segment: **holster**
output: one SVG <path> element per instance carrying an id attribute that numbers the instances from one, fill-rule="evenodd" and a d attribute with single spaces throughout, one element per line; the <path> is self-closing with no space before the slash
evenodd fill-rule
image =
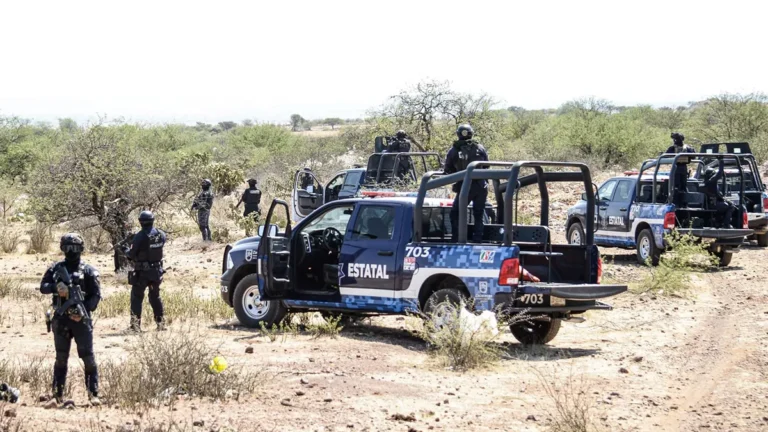
<path id="1" fill-rule="evenodd" d="M 137 278 L 136 271 L 129 271 L 127 274 L 128 279 L 128 283 L 132 285 L 136 282 Z"/>

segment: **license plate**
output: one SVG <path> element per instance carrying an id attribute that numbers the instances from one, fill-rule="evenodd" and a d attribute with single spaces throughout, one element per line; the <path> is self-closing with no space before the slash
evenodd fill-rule
<path id="1" fill-rule="evenodd" d="M 526 306 L 548 306 L 557 307 L 566 305 L 565 299 L 542 294 L 523 294 L 516 299 L 516 301 L 519 305 Z"/>

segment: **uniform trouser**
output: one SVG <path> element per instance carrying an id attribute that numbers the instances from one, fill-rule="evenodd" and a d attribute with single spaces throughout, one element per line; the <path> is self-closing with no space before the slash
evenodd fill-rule
<path id="1" fill-rule="evenodd" d="M 142 271 L 137 271 L 137 279 L 132 286 L 131 294 L 130 298 L 131 308 L 132 323 L 141 324 L 142 309 L 145 290 L 149 287 L 149 302 L 152 309 L 156 324 L 163 322 L 164 314 L 163 305 L 160 296 L 160 287 L 161 281 L 155 281 L 141 276 Z"/>
<path id="2" fill-rule="evenodd" d="M 211 234 L 209 226 L 209 222 L 210 210 L 198 210 L 198 225 L 202 235 L 203 240 L 211 240 Z"/>
<path id="3" fill-rule="evenodd" d="M 485 214 L 485 207 L 487 199 L 487 188 L 479 188 L 472 187 L 469 194 L 468 201 L 474 207 L 472 208 L 474 219 L 474 228 L 471 242 L 478 243 L 482 242 L 484 227 L 483 215 Z M 452 206 L 450 213 L 453 241 L 458 242 L 459 197 L 459 193 L 457 193 Z"/>
<path id="4" fill-rule="evenodd" d="M 674 190 L 675 194 L 673 202 L 680 207 L 687 207 L 687 184 L 688 174 L 687 165 L 683 164 L 678 164 L 676 167 Z"/>
<path id="5" fill-rule="evenodd" d="M 731 202 L 717 201 L 715 204 L 715 208 L 717 215 L 722 217 L 721 226 L 731 225 L 733 212 L 735 209 L 735 207 Z"/>
<path id="6" fill-rule="evenodd" d="M 76 322 L 67 317 L 55 318 L 52 322 L 52 328 L 56 353 L 56 359 L 53 372 L 53 391 L 56 396 L 61 397 L 65 389 L 68 366 L 68 362 L 72 339 L 74 339 L 77 347 L 78 356 L 84 361 L 85 383 L 88 391 L 96 395 L 98 394 L 98 372 L 93 350 L 93 335 L 92 328 L 83 320 Z"/>

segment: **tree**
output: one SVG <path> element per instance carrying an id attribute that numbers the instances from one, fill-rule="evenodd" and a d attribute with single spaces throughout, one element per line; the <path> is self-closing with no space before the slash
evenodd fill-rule
<path id="1" fill-rule="evenodd" d="M 78 127 L 76 121 L 70 118 L 59 118 L 58 121 L 59 125 L 59 129 L 63 132 L 71 133 L 75 131 Z"/>
<path id="2" fill-rule="evenodd" d="M 187 175 L 150 145 L 141 145 L 136 141 L 140 131 L 137 126 L 125 125 L 115 126 L 98 124 L 87 128 L 79 129 L 72 134 L 60 136 L 57 144 L 61 150 L 49 156 L 49 160 L 38 168 L 35 181 L 31 188 L 31 207 L 38 220 L 51 222 L 94 221 L 92 226 L 100 226 L 108 233 L 113 245 L 127 237 L 130 224 L 129 213 L 142 209 L 156 210 L 161 204 L 166 203 L 183 191 Z"/>
<path id="3" fill-rule="evenodd" d="M 299 130 L 299 129 L 305 121 L 305 120 L 301 115 L 297 114 L 292 114 L 290 117 L 291 126 L 291 130 L 295 132 Z"/>
<path id="4" fill-rule="evenodd" d="M 702 134 L 705 139 L 715 141 L 751 140 L 763 133 L 768 132 L 768 96 L 761 93 L 753 93 L 745 95 L 725 93 L 708 99 L 693 108 L 693 126 L 698 133 Z"/>
<path id="5" fill-rule="evenodd" d="M 248 119 L 244 119 L 242 122 L 242 125 L 246 127 L 250 127 L 254 124 L 252 120 Z"/>
<path id="6" fill-rule="evenodd" d="M 221 131 L 225 131 L 236 128 L 237 127 L 237 123 L 232 121 L 224 121 L 218 123 L 218 126 Z"/>
<path id="7" fill-rule="evenodd" d="M 334 129 L 336 125 L 340 125 L 344 123 L 344 120 L 340 118 L 326 118 L 323 122 L 328 125 L 332 126 L 332 130 Z"/>

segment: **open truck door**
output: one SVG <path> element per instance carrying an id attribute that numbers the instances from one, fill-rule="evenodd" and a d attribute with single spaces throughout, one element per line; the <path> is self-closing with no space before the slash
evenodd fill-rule
<path id="1" fill-rule="evenodd" d="M 260 286 L 262 300 L 271 300 L 285 298 L 293 289 L 290 278 L 290 268 L 289 264 L 290 254 L 291 224 L 289 217 L 289 206 L 284 200 L 274 199 L 266 216 L 264 226 L 269 228 L 264 231 L 259 244 L 258 253 L 258 269 L 259 277 L 263 282 Z M 279 207 L 285 208 L 287 223 L 285 230 L 281 233 L 272 228 L 272 222 L 275 218 L 275 210 Z"/>
<path id="2" fill-rule="evenodd" d="M 291 203 L 292 211 L 292 219 L 296 222 L 300 221 L 318 208 L 324 204 L 324 192 L 320 182 L 313 172 L 305 169 L 296 172 L 294 180 L 294 184 Z"/>

